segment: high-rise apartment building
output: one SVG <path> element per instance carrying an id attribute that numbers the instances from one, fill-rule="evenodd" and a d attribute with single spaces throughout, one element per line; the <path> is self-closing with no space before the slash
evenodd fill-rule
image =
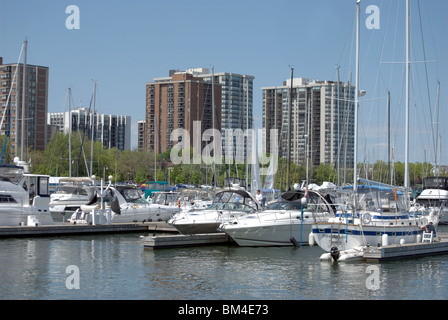
<path id="1" fill-rule="evenodd" d="M 91 139 L 92 135 L 92 122 L 94 119 L 94 141 L 101 141 L 104 147 L 109 149 L 115 147 L 122 151 L 131 149 L 131 116 L 98 114 L 96 111 L 93 119 L 93 112 L 86 108 L 78 108 L 69 112 L 49 113 L 48 118 L 48 125 L 58 128 L 59 132 L 68 133 L 70 126 L 70 121 L 71 119 L 72 133 L 78 131 L 85 132 L 85 136 Z"/>
<path id="2" fill-rule="evenodd" d="M 355 87 L 341 82 L 323 81 L 310 81 L 304 78 L 294 78 L 291 85 L 291 80 L 284 81 L 283 86 L 262 88 L 263 98 L 263 125 L 266 151 L 270 151 L 270 129 L 277 129 L 279 140 L 279 155 L 284 158 L 288 158 L 288 134 L 290 134 L 291 148 L 291 161 L 298 164 L 305 164 L 308 147 L 310 165 L 317 167 L 321 163 L 329 164 L 338 162 L 352 168 L 354 161 L 354 99 Z M 291 115 L 291 124 L 289 128 L 290 101 L 292 102 Z M 290 93 L 292 88 L 292 98 Z"/>
<path id="3" fill-rule="evenodd" d="M 177 72 L 171 69 L 169 77 L 161 78 L 157 78 L 152 82 L 146 84 L 146 150 L 154 150 L 154 147 L 159 153 L 159 145 L 162 152 L 172 148 L 176 144 L 171 139 L 171 133 L 176 129 L 184 129 L 190 134 L 190 146 L 193 146 L 193 141 L 194 135 L 202 135 L 205 130 L 214 128 L 221 131 L 221 85 L 207 80 L 198 77 L 191 73 L 185 72 Z M 198 121 L 201 123 L 201 132 L 193 132 L 193 122 Z M 204 147 L 209 142 L 202 142 Z M 214 98 L 214 106 L 212 102 L 212 95 Z M 214 107 L 214 119 L 212 111 Z"/>
<path id="4" fill-rule="evenodd" d="M 253 86 L 254 76 L 223 72 L 221 73 L 214 73 L 214 81 L 222 85 L 222 90 L 221 103 L 222 107 L 221 116 L 221 125 L 223 141 L 222 143 L 223 149 L 222 155 L 234 159 L 239 155 L 243 155 L 245 160 L 251 151 L 252 139 L 247 139 L 244 144 L 237 140 L 236 130 L 240 130 L 245 131 L 253 128 Z M 205 71 L 199 73 L 197 76 L 210 81 L 212 76 L 208 69 L 201 69 Z M 232 136 L 226 136 L 226 130 L 232 130 Z M 232 150 L 233 154 L 228 155 L 228 150 Z M 191 72 L 198 69 L 193 69 Z"/>
<path id="5" fill-rule="evenodd" d="M 208 83 L 212 83 L 212 76 L 214 76 L 213 80 L 215 84 L 219 84 L 221 88 L 221 93 L 215 92 L 215 99 L 219 99 L 221 107 L 220 117 L 221 121 L 220 129 L 222 134 L 222 153 L 223 157 L 229 157 L 233 159 L 238 155 L 245 157 L 250 153 L 252 141 L 248 139 L 243 143 L 237 140 L 236 129 L 246 133 L 246 129 L 253 129 L 253 86 L 254 76 L 223 72 L 215 73 L 206 68 L 190 68 L 185 71 L 173 70 L 170 73 L 170 77 L 174 74 L 187 74 Z M 172 78 L 160 78 L 154 80 L 157 82 L 168 82 Z M 226 130 L 231 130 L 232 136 L 226 134 Z M 152 139 L 151 135 L 152 129 L 150 129 L 148 138 Z M 152 149 L 152 140 L 149 140 L 150 149 Z M 226 155 L 231 149 L 232 155 Z"/>
<path id="6" fill-rule="evenodd" d="M 12 146 L 15 150 L 17 156 L 23 142 L 23 150 L 29 149 L 43 151 L 48 141 L 47 130 L 48 95 L 49 77 L 49 67 L 26 64 L 25 73 L 24 72 L 24 64 L 20 63 L 8 64 L 3 64 L 3 58 L 0 56 L 0 104 L 1 116 L 3 123 L 0 131 L 3 135 L 7 130 L 10 120 L 10 131 L 9 136 Z M 8 96 L 11 91 L 10 97 L 8 103 Z M 22 131 L 22 123 L 25 124 Z M 13 76 L 16 75 L 15 81 Z M 24 133 L 22 140 L 22 132 Z"/>

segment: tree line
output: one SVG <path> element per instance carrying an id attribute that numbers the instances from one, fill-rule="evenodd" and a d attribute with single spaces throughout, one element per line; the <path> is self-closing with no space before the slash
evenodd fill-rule
<path id="1" fill-rule="evenodd" d="M 72 176 L 83 176 L 94 175 L 102 178 L 113 177 L 113 181 L 131 181 L 142 184 L 148 181 L 168 181 L 172 184 L 212 185 L 214 177 L 213 166 L 202 164 L 187 164 L 173 165 L 170 161 L 170 150 L 156 155 L 151 151 L 134 150 L 126 151 L 121 151 L 116 148 L 109 149 L 104 147 L 101 142 L 95 141 L 93 145 L 93 157 L 91 151 L 91 141 L 86 137 L 82 143 L 80 138 L 72 134 L 71 149 L 71 168 Z M 69 149 L 69 134 L 55 133 L 44 151 L 27 151 L 25 160 L 30 161 L 30 173 L 45 174 L 56 177 L 68 177 L 70 172 Z M 404 178 L 405 164 L 400 162 L 394 162 L 392 172 L 386 162 L 380 160 L 373 164 L 359 164 L 357 176 L 380 182 L 400 186 L 404 185 Z M 353 168 L 341 168 L 338 173 L 334 165 L 321 163 L 317 168 L 309 168 L 308 172 L 309 182 L 319 185 L 326 181 L 341 185 L 353 183 Z M 275 177 L 274 188 L 287 191 L 288 174 L 290 175 L 291 189 L 295 183 L 300 183 L 306 179 L 307 175 L 306 164 L 291 164 L 288 171 L 287 159 L 278 158 L 278 169 Z M 237 177 L 246 180 L 246 164 L 221 164 L 215 165 L 216 175 L 216 186 L 223 186 L 226 176 Z M 420 186 L 424 177 L 432 175 L 433 166 L 429 163 L 418 163 L 409 164 L 410 186 Z M 11 163 L 14 157 L 8 141 L 2 163 Z M 0 140 L 3 149 L 4 135 Z M 266 178 L 262 176 L 262 182 Z"/>

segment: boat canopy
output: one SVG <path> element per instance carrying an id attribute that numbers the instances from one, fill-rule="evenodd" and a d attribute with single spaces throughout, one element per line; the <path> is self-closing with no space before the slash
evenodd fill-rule
<path id="1" fill-rule="evenodd" d="M 395 192 L 395 189 L 391 186 L 370 185 L 369 185 L 358 185 L 358 193 L 367 193 L 372 191 L 387 192 Z M 351 191 L 353 190 L 353 186 L 347 186 L 342 188 L 345 191 Z M 397 195 L 403 195 L 402 191 L 396 190 Z"/>
<path id="2" fill-rule="evenodd" d="M 244 190 L 234 189 L 226 189 L 215 194 L 215 196 L 212 205 L 219 203 L 238 203 L 247 205 L 251 207 L 256 210 L 259 210 L 259 204 L 252 194 Z"/>
<path id="3" fill-rule="evenodd" d="M 423 189 L 437 189 L 448 190 L 448 177 L 425 177 L 423 181 Z"/>

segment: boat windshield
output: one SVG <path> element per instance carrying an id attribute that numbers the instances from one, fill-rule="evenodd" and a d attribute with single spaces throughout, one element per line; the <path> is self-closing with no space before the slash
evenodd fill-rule
<path id="1" fill-rule="evenodd" d="M 92 194 L 92 190 L 78 186 L 74 185 L 61 185 L 56 189 L 55 193 L 60 194 L 66 194 L 81 195 L 85 195 L 87 196 Z"/>
<path id="2" fill-rule="evenodd" d="M 171 193 L 166 193 L 160 192 L 162 193 L 154 193 L 152 198 L 151 203 L 159 204 L 164 205 L 172 204 L 176 203 L 179 197 L 179 194 L 170 192 Z"/>
<path id="3" fill-rule="evenodd" d="M 220 204 L 233 203 L 233 204 L 237 203 L 246 205 L 254 209 L 255 210 L 257 210 L 257 206 L 247 193 L 243 192 L 239 192 L 225 191 L 226 192 L 221 192 L 215 195 L 215 197 L 213 201 L 213 204 Z"/>
<path id="4" fill-rule="evenodd" d="M 24 174 L 24 168 L 19 166 L 10 165 L 0 166 L 0 178 L 5 178 L 2 180 L 8 180 L 16 184 L 20 181 Z"/>
<path id="5" fill-rule="evenodd" d="M 142 203 L 140 204 L 147 203 L 147 202 L 144 198 L 143 192 L 140 189 L 136 188 L 125 188 L 120 191 L 120 192 L 124 198 L 128 203 Z"/>
<path id="6" fill-rule="evenodd" d="M 272 204 L 271 204 L 268 210 L 301 210 L 301 204 L 298 202 L 276 202 Z"/>
<path id="7" fill-rule="evenodd" d="M 371 211 L 389 213 L 406 212 L 406 205 L 405 198 L 401 192 L 397 193 L 392 190 L 389 191 L 371 190 L 369 192 L 365 192 L 357 193 L 360 195 L 358 199 L 358 210 Z"/>
<path id="8" fill-rule="evenodd" d="M 214 196 L 213 192 L 209 191 L 195 190 L 183 190 L 181 193 L 181 199 L 184 201 L 196 201 L 200 200 L 205 201 L 209 201 L 213 200 L 213 196 Z"/>
<path id="9" fill-rule="evenodd" d="M 252 207 L 243 203 L 235 202 L 231 203 L 233 202 L 222 203 L 216 202 L 218 203 L 213 203 L 206 209 L 209 210 L 213 210 L 234 211 L 251 213 L 255 213 L 257 211 Z"/>

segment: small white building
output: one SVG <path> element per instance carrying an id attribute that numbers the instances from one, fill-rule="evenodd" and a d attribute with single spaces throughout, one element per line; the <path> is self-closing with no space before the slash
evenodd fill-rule
<path id="1" fill-rule="evenodd" d="M 122 151 L 131 149 L 131 116 L 98 114 L 96 111 L 93 119 L 93 113 L 87 108 L 79 108 L 70 111 L 71 117 L 71 123 L 72 133 L 78 131 L 85 131 L 86 137 L 91 138 L 92 120 L 94 120 L 94 139 L 97 141 L 101 141 L 104 146 L 109 149 L 115 147 Z M 70 129 L 70 116 L 68 110 L 67 112 L 51 113 L 48 114 L 48 125 L 55 126 L 60 133 L 68 133 Z"/>

